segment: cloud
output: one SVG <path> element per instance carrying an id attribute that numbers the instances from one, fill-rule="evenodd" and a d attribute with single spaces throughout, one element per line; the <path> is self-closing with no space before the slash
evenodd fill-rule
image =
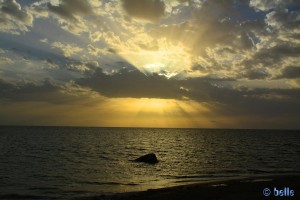
<path id="1" fill-rule="evenodd" d="M 14 62 L 9 58 L 5 57 L 0 57 L 0 65 L 3 64 L 10 64 Z"/>
<path id="2" fill-rule="evenodd" d="M 121 47 L 122 47 L 123 43 L 118 35 L 112 31 L 108 31 L 104 33 L 103 33 L 102 37 L 103 39 L 109 47 L 116 49 L 117 49 Z"/>
<path id="3" fill-rule="evenodd" d="M 174 99 L 182 101 L 191 101 L 207 105 L 211 111 L 224 116 L 234 116 L 238 119 L 244 116 L 267 117 L 289 115 L 299 115 L 299 103 L 300 23 L 299 6 L 292 7 L 297 1 L 289 0 L 263 1 L 249 0 L 245 1 L 225 0 L 124 0 L 120 1 L 110 0 L 103 1 L 93 0 L 56 0 L 28 1 L 0 0 L 0 21 L 1 31 L 6 33 L 1 35 L 1 47 L 6 51 L 0 55 L 1 70 L 0 77 L 1 98 L 16 102 L 27 101 L 46 101 L 59 103 L 60 100 L 72 101 L 69 95 L 78 93 L 82 90 L 111 98 L 117 102 L 121 98 L 143 98 Z M 32 33 L 16 36 L 8 35 L 23 33 L 32 29 Z M 48 77 L 53 81 L 43 81 Z"/>
<path id="4" fill-rule="evenodd" d="M 77 19 L 76 15 L 83 15 L 92 14 L 93 12 L 92 8 L 88 1 L 76 0 L 64 0 L 58 5 L 53 5 L 50 3 L 47 4 L 47 7 L 49 11 L 54 13 L 65 19 L 77 21 Z"/>
<path id="5" fill-rule="evenodd" d="M 102 55 L 106 55 L 110 53 L 111 53 L 108 49 L 104 48 L 106 49 L 98 48 L 90 44 L 87 46 L 88 53 L 91 55 L 96 56 Z"/>
<path id="6" fill-rule="evenodd" d="M 83 50 L 82 48 L 77 46 L 73 44 L 64 44 L 60 42 L 55 42 L 51 44 L 52 48 L 56 48 L 60 50 L 63 54 L 66 57 L 70 57 L 75 54 Z"/>
<path id="7" fill-rule="evenodd" d="M 265 70 L 267 69 L 261 68 L 250 68 L 252 69 L 247 69 L 243 72 L 242 70 L 241 74 L 241 78 L 246 78 L 251 80 L 260 79 L 264 79 L 272 77 L 270 76 L 272 75 Z"/>
<path id="8" fill-rule="evenodd" d="M 96 61 L 90 61 L 86 62 L 82 61 L 77 61 L 79 62 L 72 62 L 67 64 L 67 69 L 72 71 L 83 72 L 83 73 L 91 71 L 93 72 L 99 67 L 99 63 Z"/>
<path id="9" fill-rule="evenodd" d="M 23 82 L 13 83 L 7 82 L 0 78 L 0 101 L 5 102 L 3 101 L 12 102 L 46 102 L 54 104 L 81 104 L 82 100 L 95 97 L 101 97 L 97 93 L 93 92 L 89 89 L 81 87 L 73 82 L 72 81 L 59 85 L 53 83 L 50 79 L 45 79 L 42 83 L 27 82 Z"/>
<path id="10" fill-rule="evenodd" d="M 221 20 L 216 16 L 206 15 L 205 12 L 201 10 L 195 13 L 195 18 L 191 20 L 186 21 L 179 24 L 163 25 L 156 29 L 153 29 L 149 34 L 155 38 L 167 38 L 170 42 L 175 43 L 181 43 L 190 49 L 190 53 L 196 55 L 205 55 L 208 48 L 212 49 L 212 48 L 224 46 L 224 48 L 230 48 L 242 51 L 246 51 L 254 48 L 253 35 L 246 31 L 243 26 L 239 23 L 228 19 Z"/>
<path id="11" fill-rule="evenodd" d="M 0 98 L 3 100 L 7 99 L 15 101 L 53 101 L 55 97 L 51 97 L 51 95 L 49 94 L 57 93 L 59 89 L 59 88 L 50 82 L 51 81 L 46 79 L 41 85 L 40 85 L 33 83 L 27 82 L 29 83 L 24 83 L 14 84 L 6 82 L 0 79 Z"/>
<path id="12" fill-rule="evenodd" d="M 222 77 L 229 77 L 237 79 L 241 79 L 246 78 L 252 80 L 275 77 L 281 67 L 288 65 L 294 65 L 299 61 L 300 45 L 299 38 L 300 24 L 299 11 L 288 10 L 281 6 L 270 12 L 263 17 L 259 17 L 252 8 L 247 7 L 249 2 L 223 1 L 206 1 L 197 9 L 192 10 L 192 18 L 180 23 L 163 24 L 158 28 L 154 28 L 148 33 L 154 38 L 165 38 L 172 43 L 180 43 L 185 46 L 191 55 L 192 63 L 188 71 L 190 76 L 201 76 L 206 75 Z M 256 15 L 255 19 L 246 19 L 242 17 L 245 15 Z M 238 8 L 242 5 L 245 13 L 242 13 Z M 293 4 L 288 4 L 282 1 L 282 5 L 287 6 Z"/>
<path id="13" fill-rule="evenodd" d="M 175 80 L 168 80 L 165 76 L 161 76 L 154 74 L 150 76 L 146 76 L 138 70 L 131 70 L 123 69 L 116 73 L 111 75 L 107 75 L 103 73 L 102 69 L 98 69 L 91 77 L 79 79 L 76 83 L 85 87 L 89 87 L 94 90 L 105 96 L 110 97 L 119 97 L 146 98 L 166 98 L 168 99 L 173 98 L 177 98 L 177 99 L 182 97 L 182 92 L 180 88 Z"/>
<path id="14" fill-rule="evenodd" d="M 248 116 L 271 116 L 276 114 L 296 116 L 300 115 L 300 104 L 299 100 L 300 96 L 300 89 L 250 88 L 233 86 L 238 85 L 238 81 L 206 78 L 189 78 L 181 80 L 173 78 L 168 79 L 163 76 L 159 76 L 155 74 L 147 76 L 136 70 L 131 71 L 125 69 L 110 75 L 104 74 L 100 68 L 90 77 L 78 79 L 75 84 L 90 88 L 94 91 L 98 92 L 102 95 L 112 98 L 148 98 L 171 99 L 185 100 L 186 99 L 193 100 L 200 103 L 205 103 L 213 112 L 230 117 L 247 115 Z"/>
<path id="15" fill-rule="evenodd" d="M 48 39 L 46 38 L 42 39 L 40 39 L 40 42 L 44 43 L 48 43 Z"/>
<path id="16" fill-rule="evenodd" d="M 300 91 L 299 89 L 283 89 L 261 88 L 249 88 L 243 87 L 239 88 L 229 87 L 219 81 L 206 81 L 199 78 L 194 78 L 186 81 L 185 87 L 189 88 L 190 92 L 187 96 L 195 101 L 208 103 L 216 113 L 229 117 L 232 116 L 240 117 L 245 116 L 259 117 L 277 115 L 283 115 L 298 116 L 300 113 L 299 105 Z"/>
<path id="17" fill-rule="evenodd" d="M 268 47 L 262 48 L 258 51 L 250 58 L 244 61 L 245 66 L 251 66 L 261 64 L 265 67 L 269 67 L 271 68 L 276 66 L 281 62 L 288 58 L 298 58 L 300 54 L 300 46 L 295 45 L 290 43 L 281 43 L 283 44 L 279 44 L 272 46 L 274 47 Z"/>
<path id="18" fill-rule="evenodd" d="M 1 124 L 24 125 L 74 125 L 74 124 L 86 126 L 94 126 L 99 125 L 99 118 L 103 114 L 97 112 L 95 115 L 90 115 L 95 111 L 95 107 L 107 100 L 89 89 L 80 87 L 73 82 L 72 81 L 59 85 L 53 83 L 49 79 L 45 79 L 44 82 L 38 84 L 31 82 L 8 83 L 0 79 L 0 118 Z M 107 109 L 107 112 L 103 115 L 108 116 L 112 109 Z"/>
<path id="19" fill-rule="evenodd" d="M 259 0 L 250 0 L 249 5 L 255 9 L 255 10 L 260 11 L 267 11 L 273 9 L 280 9 L 286 7 L 288 5 L 292 5 L 297 3 L 297 0 L 263 0 L 265 1 Z"/>
<path id="20" fill-rule="evenodd" d="M 281 75 L 280 75 L 276 78 L 284 78 L 291 79 L 300 78 L 300 67 L 298 66 L 299 67 L 295 66 L 289 66 L 287 67 L 286 67 L 282 70 Z"/>
<path id="21" fill-rule="evenodd" d="M 97 0 L 84 1 L 78 0 L 63 0 L 54 3 L 54 1 L 45 1 L 33 3 L 31 6 L 32 13 L 39 17 L 46 18 L 50 16 L 54 17 L 58 22 L 60 27 L 65 30 L 75 35 L 79 35 L 83 32 L 89 32 L 89 23 L 84 17 L 90 16 L 94 16 L 95 12 L 94 13 L 95 6 L 97 7 L 101 5 Z"/>
<path id="22" fill-rule="evenodd" d="M 93 33 L 90 33 L 89 37 L 91 41 L 96 42 L 100 40 L 102 36 L 102 32 L 98 31 L 97 31 Z"/>
<path id="23" fill-rule="evenodd" d="M 21 5 L 14 0 L 1 0 L 0 3 L 0 27 L 1 27 L 0 31 L 2 32 L 6 32 L 14 34 L 20 34 L 20 32 L 25 32 L 29 31 L 28 27 L 32 26 L 33 18 L 33 16 L 29 13 L 27 9 L 22 8 Z"/>
<path id="24" fill-rule="evenodd" d="M 284 8 L 279 10 L 273 11 L 267 14 L 265 20 L 267 24 L 276 29 L 281 29 L 285 32 L 287 28 L 289 31 L 295 29 L 299 30 L 300 22 L 300 12 L 289 12 L 288 9 L 287 9 Z"/>
<path id="25" fill-rule="evenodd" d="M 163 1 L 159 0 L 122 0 L 124 9 L 127 13 L 130 16 L 135 18 L 142 19 L 153 22 L 157 22 L 164 16 L 165 12 L 165 4 Z"/>

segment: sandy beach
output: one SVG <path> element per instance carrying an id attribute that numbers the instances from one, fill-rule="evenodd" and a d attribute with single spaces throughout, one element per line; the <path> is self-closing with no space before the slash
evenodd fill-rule
<path id="1" fill-rule="evenodd" d="M 110 195 L 106 195 L 82 198 L 77 198 L 83 200 L 95 200 L 99 199 L 104 200 L 141 200 L 139 199 L 148 200 L 152 199 L 159 200 L 166 200 L 170 199 L 175 200 L 180 200 L 184 199 L 191 200 L 246 200 L 269 199 L 300 199 L 299 193 L 300 191 L 300 175 L 287 175 L 283 176 L 269 176 L 250 178 L 237 179 L 204 183 L 200 183 L 167 188 L 157 189 L 151 189 L 146 191 L 125 193 Z M 262 193 L 265 189 L 265 195 Z M 271 193 L 269 195 L 268 188 Z"/>

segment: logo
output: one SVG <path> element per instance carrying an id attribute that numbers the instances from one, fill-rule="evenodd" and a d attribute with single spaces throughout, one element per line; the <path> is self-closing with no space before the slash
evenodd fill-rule
<path id="1" fill-rule="evenodd" d="M 276 197 L 291 197 L 295 196 L 295 192 L 294 190 L 289 188 L 290 187 L 285 187 L 281 189 L 275 187 L 272 189 L 268 188 L 264 188 L 263 191 L 263 195 L 267 197 L 272 196 L 272 195 Z"/>

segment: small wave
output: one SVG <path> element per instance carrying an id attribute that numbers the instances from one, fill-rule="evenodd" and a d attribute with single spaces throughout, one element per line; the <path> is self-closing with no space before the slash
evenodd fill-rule
<path id="1" fill-rule="evenodd" d="M 183 179 L 198 178 L 205 178 L 214 177 L 211 175 L 194 175 L 188 176 L 182 175 L 184 176 L 174 176 L 174 178 L 179 179 Z"/>
<path id="2" fill-rule="evenodd" d="M 238 173 L 241 173 L 241 170 L 237 170 L 233 169 L 234 170 L 226 169 L 228 170 L 224 170 L 220 173 L 236 173 L 234 174 Z"/>
<path id="3" fill-rule="evenodd" d="M 237 169 L 223 169 L 225 170 L 213 171 L 198 171 L 197 174 L 206 174 L 210 175 L 221 174 L 238 174 L 242 173 L 242 171 Z"/>
<path id="4" fill-rule="evenodd" d="M 296 174 L 300 173 L 300 171 L 290 170 L 269 170 L 265 169 L 267 170 L 261 169 L 248 169 L 247 171 L 254 174 L 285 174 L 296 173 Z"/>
<path id="5" fill-rule="evenodd" d="M 0 199 L 40 199 L 38 200 L 47 199 L 51 199 L 51 198 L 44 196 L 28 195 L 23 194 L 19 194 L 15 193 L 16 194 L 10 194 L 0 195 Z"/>
<path id="6" fill-rule="evenodd" d="M 103 155 L 99 155 L 99 158 L 101 158 L 105 160 L 114 160 L 108 156 Z"/>
<path id="7" fill-rule="evenodd" d="M 259 169 L 248 169 L 247 171 L 255 174 L 268 173 L 268 171 Z"/>
<path id="8" fill-rule="evenodd" d="M 203 175 L 197 175 L 183 176 L 185 175 L 181 176 L 170 176 L 169 179 L 200 179 L 215 178 L 231 177 L 231 175 L 220 174 L 208 175 L 210 174 L 207 174 Z"/>
<path id="9" fill-rule="evenodd" d="M 131 186 L 135 186 L 139 184 L 131 183 L 127 183 L 111 182 L 100 182 L 86 181 L 82 181 L 78 183 L 82 184 L 97 185 L 118 185 Z"/>
<path id="10" fill-rule="evenodd" d="M 52 187 L 34 187 L 30 188 L 30 190 L 58 190 L 58 188 Z"/>
<path id="11" fill-rule="evenodd" d="M 85 190 L 68 190 L 64 191 L 64 194 L 77 194 L 75 195 L 80 194 L 87 194 L 92 193 L 92 192 Z"/>

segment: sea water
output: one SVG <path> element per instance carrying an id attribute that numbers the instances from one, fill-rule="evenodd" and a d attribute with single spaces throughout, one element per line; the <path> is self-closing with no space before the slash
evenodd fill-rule
<path id="1" fill-rule="evenodd" d="M 26 199 L 71 199 L 71 198 L 132 191 L 136 191 L 214 180 L 263 175 L 290 174 L 300 174 L 300 132 L 288 130 L 238 130 L 216 129 L 171 129 L 137 128 L 94 128 L 72 127 L 14 127 L 0 127 L 0 199 Z M 151 152 L 155 153 L 159 159 L 159 163 L 153 165 L 144 163 L 138 163 L 130 161 L 140 156 Z"/>

